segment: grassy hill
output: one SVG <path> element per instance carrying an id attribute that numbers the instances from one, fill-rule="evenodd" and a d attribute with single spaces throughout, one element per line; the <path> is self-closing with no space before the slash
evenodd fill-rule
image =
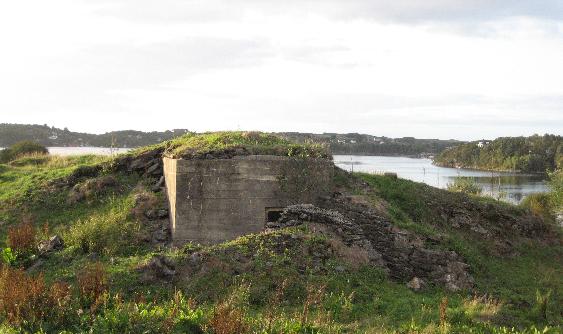
<path id="1" fill-rule="evenodd" d="M 85 133 L 74 132 L 67 129 L 61 129 L 44 125 L 6 124 L 0 124 L 0 147 L 7 147 L 21 141 L 33 141 L 46 146 L 83 146 L 106 147 L 127 147 L 132 148 L 151 145 L 187 134 L 188 130 L 182 129 L 160 132 L 146 132 L 129 130 L 125 131 L 116 131 L 98 135 Z M 416 139 L 411 137 L 397 138 L 392 138 L 353 133 L 344 134 L 328 133 L 319 134 L 288 132 L 275 134 L 297 143 L 308 143 L 313 142 L 327 146 L 335 154 L 382 155 L 418 156 L 422 154 L 434 155 L 449 147 L 464 143 L 456 140 L 422 139 Z"/>
<path id="2" fill-rule="evenodd" d="M 162 154 L 199 159 L 222 158 L 238 154 L 264 153 L 297 156 L 324 156 L 323 147 L 294 144 L 272 136 L 252 133 L 217 133 L 187 136 L 114 158 L 92 156 L 62 157 L 33 155 L 0 166 L 0 242 L 2 267 L 0 274 L 0 332 L 129 333 L 549 333 L 561 332 L 562 247 L 558 227 L 520 207 L 459 193 L 452 193 L 410 181 L 383 176 L 336 171 L 334 195 L 321 201 L 317 207 L 289 207 L 277 226 L 264 233 L 245 236 L 222 244 L 209 246 L 189 244 L 180 249 L 169 248 L 167 206 L 159 181 L 162 171 L 158 169 Z M 465 272 L 467 286 L 453 288 L 449 281 L 440 281 L 453 269 Z M 413 274 L 422 279 L 420 289 L 411 282 Z M 424 268 L 447 270 L 435 277 Z M 57 235 L 65 245 L 50 237 Z"/>
<path id="3" fill-rule="evenodd" d="M 82 146 L 105 147 L 137 147 L 155 144 L 162 141 L 178 137 L 188 132 L 186 129 L 177 129 L 172 131 L 156 132 L 158 131 L 148 132 L 136 131 L 132 130 L 116 131 L 100 134 L 94 134 L 75 132 L 66 128 L 62 129 L 45 125 L 11 124 L 0 124 L 0 147 L 8 147 L 18 142 L 25 141 L 33 141 L 45 146 L 56 147 L 77 147 Z"/>
<path id="4" fill-rule="evenodd" d="M 536 135 L 529 137 L 510 137 L 498 138 L 492 141 L 483 141 L 467 143 L 445 150 L 434 159 L 435 163 L 441 166 L 470 168 L 492 170 L 509 170 L 527 172 L 537 172 L 544 173 L 547 171 L 562 167 L 563 163 L 563 137 L 555 135 L 548 135 L 540 136 Z"/>

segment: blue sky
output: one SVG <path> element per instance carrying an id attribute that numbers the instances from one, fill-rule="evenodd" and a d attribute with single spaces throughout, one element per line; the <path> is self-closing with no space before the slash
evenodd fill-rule
<path id="1" fill-rule="evenodd" d="M 0 122 L 49 124 L 74 130 L 99 133 L 119 129 L 159 130 L 185 128 L 197 131 L 236 129 L 274 131 L 328 132 L 357 132 L 397 137 L 476 139 L 542 133 L 563 134 L 563 1 L 447 0 L 346 0 L 242 0 L 238 1 L 218 0 L 71 0 L 33 1 L 2 1 L 0 14 Z"/>

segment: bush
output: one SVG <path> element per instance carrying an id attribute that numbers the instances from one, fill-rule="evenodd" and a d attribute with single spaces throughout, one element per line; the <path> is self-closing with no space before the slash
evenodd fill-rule
<path id="1" fill-rule="evenodd" d="M 10 227 L 8 230 L 7 243 L 8 247 L 13 251 L 17 253 L 30 253 L 35 250 L 36 242 L 36 233 L 34 228 L 30 221 L 24 221 L 24 222 L 14 227 Z"/>
<path id="2" fill-rule="evenodd" d="M 248 324 L 246 323 L 244 311 L 226 302 L 217 305 L 209 322 L 209 325 L 215 334 L 236 334 L 248 332 L 249 328 Z"/>
<path id="3" fill-rule="evenodd" d="M 531 194 L 525 197 L 520 204 L 521 207 L 528 209 L 535 215 L 543 217 L 545 219 L 552 220 L 552 208 L 549 195 L 545 193 L 537 193 L 535 194 Z"/>
<path id="4" fill-rule="evenodd" d="M 550 190 L 549 194 L 552 208 L 559 211 L 563 211 L 563 169 L 559 169 L 549 175 L 550 177 L 549 182 Z"/>
<path id="5" fill-rule="evenodd" d="M 481 194 L 482 189 L 472 178 L 462 177 L 458 177 L 453 181 L 455 182 L 447 184 L 447 188 L 449 191 L 460 192 L 477 195 Z"/>
<path id="6" fill-rule="evenodd" d="M 93 215 L 87 219 L 78 222 L 73 225 L 68 233 L 64 238 L 69 244 L 78 248 L 84 253 L 91 253 L 93 252 L 104 255 L 112 255 L 122 253 L 126 248 L 134 247 L 135 243 L 132 241 L 139 227 L 128 219 L 128 214 L 131 209 L 127 204 L 121 203 L 117 203 L 110 212 Z"/>
<path id="7" fill-rule="evenodd" d="M 249 332 L 249 325 L 246 319 L 247 315 L 246 310 L 248 299 L 249 286 L 244 284 L 237 288 L 222 302 L 215 306 L 212 316 L 208 324 L 213 333 L 218 334 L 236 334 Z"/>
<path id="8" fill-rule="evenodd" d="M 28 141 L 23 141 L 17 143 L 6 149 L 0 151 L 0 163 L 6 163 L 14 160 L 24 155 L 33 154 L 48 154 L 48 150 L 46 147 L 36 143 Z"/>
<path id="9" fill-rule="evenodd" d="M 52 324 L 61 324 L 70 310 L 71 292 L 70 286 L 64 283 L 56 283 L 49 287 L 46 284 L 42 275 L 34 277 L 26 274 L 23 269 L 14 269 L 9 267 L 5 267 L 0 270 L 0 316 L 6 323 L 16 326 L 22 326 L 28 328 L 35 328 L 39 327 L 41 323 L 47 321 Z"/>
<path id="10" fill-rule="evenodd" d="M 78 273 L 77 276 L 78 289 L 83 300 L 88 303 L 96 303 L 108 290 L 107 274 L 102 264 L 99 262 L 88 266 Z"/>
<path id="11" fill-rule="evenodd" d="M 7 265 L 13 265 L 15 262 L 17 258 L 15 253 L 11 248 L 7 247 L 0 250 L 0 258 L 1 262 Z"/>

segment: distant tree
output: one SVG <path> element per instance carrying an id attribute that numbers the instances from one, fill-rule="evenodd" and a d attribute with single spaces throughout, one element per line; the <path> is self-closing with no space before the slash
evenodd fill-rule
<path id="1" fill-rule="evenodd" d="M 435 163 L 442 166 L 472 168 L 496 170 L 516 170 L 526 172 L 544 172 L 556 169 L 561 163 L 561 152 L 563 152 L 563 137 L 554 135 L 547 135 L 541 136 L 536 135 L 529 137 L 503 137 L 490 142 L 484 141 L 463 144 L 444 151 L 435 158 Z"/>

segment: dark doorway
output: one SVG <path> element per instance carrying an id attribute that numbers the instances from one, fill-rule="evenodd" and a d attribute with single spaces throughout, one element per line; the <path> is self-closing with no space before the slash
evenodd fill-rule
<path id="1" fill-rule="evenodd" d="M 278 220 L 281 216 L 283 212 L 283 208 L 266 208 L 266 223 L 275 222 L 279 221 Z"/>

